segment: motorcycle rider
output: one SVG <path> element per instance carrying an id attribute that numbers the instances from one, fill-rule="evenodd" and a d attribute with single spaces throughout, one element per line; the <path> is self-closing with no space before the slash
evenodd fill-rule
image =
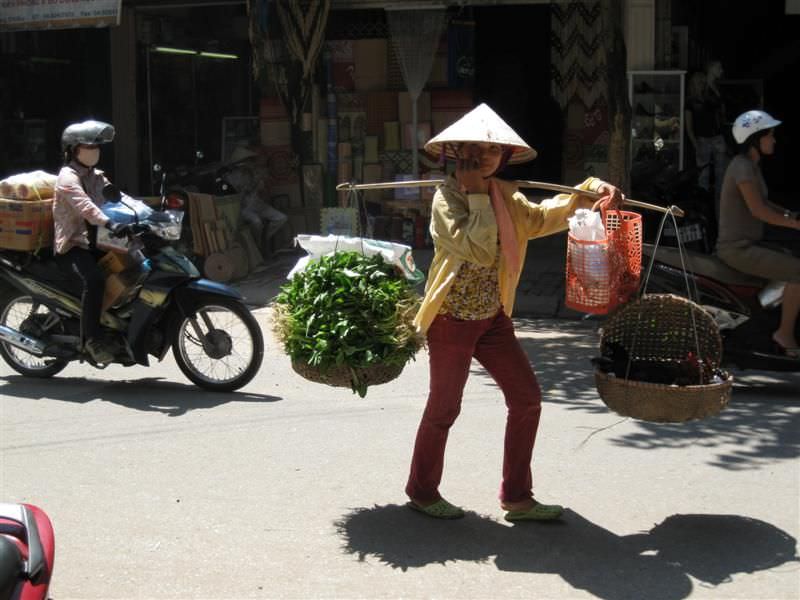
<path id="1" fill-rule="evenodd" d="M 780 326 L 772 335 L 776 352 L 790 358 L 800 359 L 800 344 L 794 334 L 800 310 L 800 259 L 762 245 L 765 224 L 800 230 L 798 215 L 768 200 L 768 191 L 760 166 L 761 158 L 773 154 L 775 145 L 774 129 L 781 123 L 763 110 L 750 110 L 736 117 L 732 129 L 733 136 L 741 150 L 728 165 L 721 189 L 719 232 L 716 251 L 722 261 L 739 271 L 763 278 L 786 282 L 782 303 Z"/>
<path id="2" fill-rule="evenodd" d="M 102 171 L 96 168 L 100 158 L 100 145 L 109 143 L 114 139 L 115 131 L 113 125 L 95 120 L 89 120 L 71 124 L 64 129 L 61 140 L 64 164 L 57 177 L 53 206 L 55 259 L 61 268 L 79 278 L 82 285 L 81 333 L 85 350 L 97 364 L 110 363 L 114 357 L 104 346 L 101 336 L 100 319 L 106 277 L 96 261 L 102 254 L 90 243 L 89 226 L 106 227 L 115 235 L 121 234 L 126 225 L 110 220 L 99 208 L 104 204 L 103 189 L 110 182 Z"/>

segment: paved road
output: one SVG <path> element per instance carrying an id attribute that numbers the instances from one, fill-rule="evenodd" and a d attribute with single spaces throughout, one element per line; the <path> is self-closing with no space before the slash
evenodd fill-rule
<path id="1" fill-rule="evenodd" d="M 547 399 L 534 460 L 535 489 L 540 499 L 569 505 L 564 523 L 509 525 L 496 504 L 505 409 L 495 387 L 477 364 L 468 383 L 462 414 L 451 434 L 442 492 L 471 511 L 461 522 L 436 522 L 405 508 L 403 490 L 412 443 L 428 384 L 424 353 L 392 383 L 372 388 L 366 399 L 306 381 L 292 372 L 287 359 L 271 340 L 260 376 L 239 393 L 217 395 L 200 391 L 185 380 L 171 360 L 151 368 L 115 368 L 89 372 L 76 365 L 50 381 L 27 381 L 0 365 L 0 497 L 7 501 L 29 501 L 47 508 L 56 526 L 57 558 L 52 598 L 532 598 L 677 599 L 688 598 L 797 599 L 800 595 L 798 551 L 800 480 L 800 377 L 754 374 L 739 378 L 731 405 L 717 417 L 682 425 L 660 425 L 619 418 L 600 402 L 587 367 L 598 337 L 592 322 L 517 320 L 524 346 L 538 371 Z M 266 328 L 267 311 L 257 311 Z"/>

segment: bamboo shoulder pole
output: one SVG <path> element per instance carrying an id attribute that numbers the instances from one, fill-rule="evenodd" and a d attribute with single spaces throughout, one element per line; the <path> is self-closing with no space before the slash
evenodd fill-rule
<path id="1" fill-rule="evenodd" d="M 410 188 L 438 186 L 444 183 L 443 179 L 424 180 L 355 184 L 348 182 L 341 183 L 336 186 L 336 191 L 348 191 L 390 189 L 405 187 Z M 564 185 L 543 182 L 523 180 L 518 180 L 514 182 L 519 188 L 543 189 L 563 193 L 578 194 L 598 200 L 602 195 L 598 193 Z M 678 217 L 684 217 L 684 212 L 676 206 L 663 207 L 656 205 L 626 198 L 624 203 L 629 206 L 664 213 L 670 212 Z"/>

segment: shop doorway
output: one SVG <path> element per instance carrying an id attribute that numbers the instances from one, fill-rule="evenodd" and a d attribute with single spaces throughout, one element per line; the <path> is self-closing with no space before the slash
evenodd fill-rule
<path id="1" fill-rule="evenodd" d="M 111 90 L 107 84 L 110 73 L 108 28 L 100 29 L 79 29 L 6 33 L 0 53 L 0 178 L 16 173 L 42 169 L 56 174 L 63 163 L 60 146 L 61 133 L 68 124 L 92 118 L 111 122 Z M 101 168 L 111 172 L 114 164 L 112 143 L 102 153 Z"/>
<path id="2" fill-rule="evenodd" d="M 794 210 L 800 209 L 800 201 L 790 174 L 800 160 L 800 120 L 796 115 L 796 95 L 786 92 L 795 85 L 800 66 L 800 39 L 797 35 L 797 28 L 800 23 L 800 15 L 787 15 L 784 2 L 766 2 L 747 4 L 747 19 L 741 18 L 741 12 L 729 10 L 728 3 L 723 0 L 708 0 L 704 2 L 682 6 L 675 16 L 676 20 L 685 19 L 694 27 L 692 34 L 701 44 L 707 55 L 721 61 L 725 70 L 724 78 L 735 81 L 756 81 L 763 96 L 754 100 L 753 104 L 763 101 L 763 106 L 736 103 L 737 97 L 726 98 L 730 106 L 729 117 L 732 121 L 740 112 L 752 108 L 762 108 L 784 123 L 776 130 L 776 153 L 762 164 L 771 199 L 786 205 Z M 689 64 L 689 69 L 700 69 L 704 66 L 698 59 L 695 64 Z"/>
<path id="3" fill-rule="evenodd" d="M 184 9 L 160 10 L 145 14 L 143 30 L 153 32 L 148 42 L 140 46 L 143 69 L 140 90 L 142 157 L 143 189 L 156 192 L 157 178 L 151 169 L 156 162 L 169 170 L 214 165 L 224 160 L 223 127 L 225 122 L 252 116 L 257 106 L 251 71 L 251 52 L 247 36 L 244 8 L 235 7 L 197 7 L 190 11 Z M 257 144 L 257 139 L 243 141 Z"/>
<path id="4" fill-rule="evenodd" d="M 476 36 L 475 50 L 476 56 L 476 101 L 488 103 L 538 154 L 537 159 L 529 163 L 508 167 L 503 174 L 505 178 L 530 179 L 559 182 L 561 178 L 561 154 L 563 122 L 562 111 L 550 93 L 551 70 L 550 63 L 550 7 L 546 4 L 475 8 Z"/>

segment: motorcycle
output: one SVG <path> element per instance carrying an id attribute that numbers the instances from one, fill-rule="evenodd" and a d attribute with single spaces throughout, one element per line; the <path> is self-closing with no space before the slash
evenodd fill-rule
<path id="1" fill-rule="evenodd" d="M 770 334 L 777 329 L 780 319 L 780 306 L 784 285 L 742 273 L 729 267 L 715 256 L 683 249 L 683 258 L 679 248 L 643 244 L 643 276 L 646 282 L 646 291 L 652 293 L 670 293 L 690 298 L 710 312 L 719 328 L 723 343 L 723 365 L 729 367 L 784 372 L 800 372 L 800 360 L 779 353 Z M 800 322 L 798 324 L 795 336 L 800 340 Z"/>
<path id="2" fill-rule="evenodd" d="M 199 164 L 192 167 L 177 167 L 169 172 L 160 164 L 156 162 L 153 166 L 153 174 L 159 178 L 159 195 L 161 199 L 160 210 L 180 211 L 184 216 L 183 223 L 179 240 L 179 245 L 184 254 L 193 255 L 193 246 L 190 204 L 189 193 L 206 193 L 216 195 L 224 195 L 233 193 L 231 186 L 223 179 L 227 168 L 218 164 Z M 203 157 L 202 152 L 197 152 L 198 159 Z"/>
<path id="3" fill-rule="evenodd" d="M 171 348 L 177 364 L 186 377 L 200 387 L 214 391 L 233 391 L 247 384 L 257 373 L 263 359 L 263 340 L 261 328 L 235 289 L 203 278 L 192 262 L 170 245 L 181 236 L 181 213 L 151 210 L 138 212 L 134 206 L 122 239 L 115 239 L 103 228 L 97 237 L 97 247 L 127 249 L 130 266 L 110 276 L 106 283 L 107 309 L 100 315 L 105 347 L 114 357 L 113 363 L 129 366 L 136 364 L 149 366 L 149 356 L 162 360 Z M 0 287 L 0 356 L 12 369 L 25 376 L 47 378 L 57 374 L 73 361 L 83 361 L 102 369 L 83 348 L 81 333 L 81 286 L 72 275 L 61 271 L 53 258 L 10 250 L 0 250 L 0 278 L 6 285 Z M 105 210 L 120 218 L 127 203 L 113 186 L 107 186 Z"/>
<path id="4" fill-rule="evenodd" d="M 48 596 L 49 586 L 54 565 L 54 557 L 55 551 L 53 526 L 47 514 L 39 507 L 29 504 L 0 503 L 0 600 L 45 600 Z"/>
<path id="5" fill-rule="evenodd" d="M 683 210 L 684 216 L 677 228 L 677 234 L 673 223 L 667 222 L 663 232 L 663 243 L 670 246 L 677 246 L 679 235 L 681 244 L 687 248 L 708 254 L 712 252 L 716 241 L 717 227 L 713 195 L 697 184 L 701 169 L 689 168 L 680 171 L 672 164 L 665 163 L 658 152 L 652 155 L 644 153 L 633 165 L 631 171 L 631 195 L 663 207 L 674 205 Z M 645 222 L 645 239 L 653 241 L 656 231 L 655 222 Z"/>

